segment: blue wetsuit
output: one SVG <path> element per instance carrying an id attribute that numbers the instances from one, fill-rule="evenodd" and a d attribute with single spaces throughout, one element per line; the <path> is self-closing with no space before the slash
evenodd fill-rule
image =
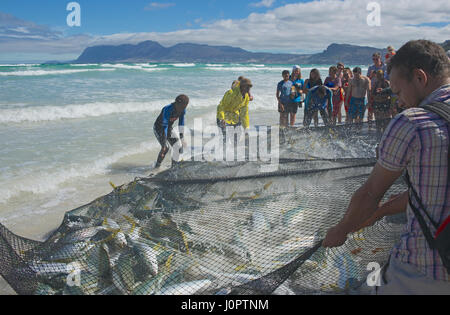
<path id="1" fill-rule="evenodd" d="M 321 115 L 325 125 L 329 125 L 329 117 L 327 113 L 327 107 L 331 107 L 332 111 L 332 92 L 329 88 L 325 87 L 326 89 L 326 94 L 323 98 L 318 95 L 319 86 L 316 86 L 310 90 L 307 95 L 305 103 L 305 119 L 304 124 L 307 128 L 310 125 L 312 118 L 317 111 L 319 111 Z"/>
<path id="2" fill-rule="evenodd" d="M 179 140 L 172 135 L 172 131 L 173 125 L 177 119 L 179 121 L 179 126 L 184 127 L 185 123 L 185 119 L 186 109 L 181 114 L 177 114 L 174 104 L 171 104 L 164 107 L 161 112 L 154 125 L 154 132 L 159 142 L 163 146 L 167 146 L 167 142 L 169 142 L 171 146 Z M 183 138 L 183 134 L 180 130 L 180 138 Z"/>

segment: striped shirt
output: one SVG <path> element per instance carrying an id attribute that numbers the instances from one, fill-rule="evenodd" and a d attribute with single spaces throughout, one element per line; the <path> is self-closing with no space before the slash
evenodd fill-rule
<path id="1" fill-rule="evenodd" d="M 446 121 L 436 114 L 427 111 L 421 108 L 411 108 L 396 116 L 389 125 L 380 143 L 380 157 L 378 163 L 387 170 L 396 171 L 407 170 L 414 188 L 418 194 L 428 213 L 434 221 L 441 225 L 450 214 L 450 181 L 447 177 L 448 171 L 449 126 Z M 394 248 L 392 252 L 393 257 L 404 263 L 413 265 L 423 274 L 435 280 L 450 281 L 450 277 L 444 266 L 437 250 L 430 249 L 419 224 L 408 204 L 407 213 L 407 224 L 399 242 Z M 435 102 L 444 102 L 450 105 L 450 84 L 438 89 L 431 94 L 418 106 L 420 107 Z M 433 235 L 436 231 L 427 217 L 422 213 Z M 420 208 L 413 197 L 412 199 L 416 207 Z"/>

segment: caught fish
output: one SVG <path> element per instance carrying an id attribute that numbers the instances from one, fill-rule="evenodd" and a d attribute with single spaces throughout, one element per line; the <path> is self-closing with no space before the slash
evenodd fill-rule
<path id="1" fill-rule="evenodd" d="M 264 185 L 264 190 L 268 190 L 269 188 L 273 183 L 271 180 L 270 182 Z"/>
<path id="2" fill-rule="evenodd" d="M 159 292 L 155 295 L 193 295 L 199 292 L 201 292 L 205 290 L 210 286 L 212 282 L 209 280 L 200 280 L 198 281 L 188 282 L 174 285 L 164 288 Z"/>
<path id="3" fill-rule="evenodd" d="M 83 256 L 91 249 L 96 245 L 85 242 L 80 242 L 72 244 L 66 245 L 61 248 L 54 253 L 51 254 L 44 257 L 44 260 L 51 262 L 70 262 L 75 260 Z"/>
<path id="4" fill-rule="evenodd" d="M 358 281 L 358 269 L 356 264 L 352 257 L 347 253 L 338 256 L 335 260 L 334 265 L 339 271 L 339 276 L 337 284 L 340 289 L 349 289 L 352 285 Z"/>
<path id="5" fill-rule="evenodd" d="M 260 232 L 258 233 L 270 230 L 270 225 L 267 221 L 264 215 L 264 214 L 257 210 L 252 214 L 251 223 L 251 224 L 253 231 Z"/>
<path id="6" fill-rule="evenodd" d="M 280 285 L 272 294 L 275 295 L 280 295 L 284 296 L 291 295 L 296 295 L 294 291 L 289 287 L 290 282 L 288 281 L 286 281 L 286 282 Z"/>
<path id="7" fill-rule="evenodd" d="M 112 269 L 113 281 L 114 285 L 124 294 L 128 294 L 134 289 L 135 283 L 135 275 L 133 270 L 135 263 L 133 256 L 129 253 L 125 252 L 120 255 L 116 264 Z"/>
<path id="8" fill-rule="evenodd" d="M 280 255 L 276 257 L 274 261 L 279 262 L 287 262 L 294 258 L 302 252 L 314 246 L 317 240 L 316 236 L 311 236 L 309 237 L 301 237 L 293 238 L 283 242 L 282 244 L 278 246 L 274 249 L 274 253 L 280 253 Z"/>
<path id="9" fill-rule="evenodd" d="M 164 277 L 155 277 L 145 281 L 136 287 L 132 293 L 132 295 L 151 295 L 155 294 L 156 291 L 160 289 L 163 278 Z"/>
<path id="10" fill-rule="evenodd" d="M 111 268 L 110 264 L 109 247 L 105 244 L 101 244 L 103 245 L 98 246 L 90 251 L 86 258 L 85 262 L 88 270 L 94 275 L 98 277 L 105 277 L 109 273 Z"/>
<path id="11" fill-rule="evenodd" d="M 105 218 L 103 222 L 103 226 L 109 229 L 114 230 L 119 230 L 121 229 L 118 223 L 113 220 L 109 218 Z"/>
<path id="12" fill-rule="evenodd" d="M 288 226 L 297 224 L 303 221 L 304 216 L 303 211 L 303 207 L 298 207 L 282 213 L 282 223 L 284 226 Z"/>
<path id="13" fill-rule="evenodd" d="M 51 277 L 56 275 L 65 274 L 69 274 L 71 271 L 67 264 L 63 263 L 34 263 L 28 266 L 39 276 L 46 277 Z"/>
<path id="14" fill-rule="evenodd" d="M 34 295 L 56 295 L 57 293 L 57 291 L 48 285 L 40 283 L 37 286 L 36 291 L 35 289 Z"/>
<path id="15" fill-rule="evenodd" d="M 66 244 L 71 244 L 83 241 L 86 241 L 95 236 L 99 231 L 104 230 L 104 227 L 88 227 L 90 228 L 83 229 L 79 231 L 77 231 L 63 237 L 59 242 L 59 243 Z"/>
<path id="16" fill-rule="evenodd" d="M 155 250 L 151 247 L 143 243 L 136 241 L 132 241 L 131 244 L 135 253 L 137 257 L 138 267 L 142 268 L 144 273 L 148 272 L 154 276 L 158 274 L 158 265 L 157 254 Z"/>

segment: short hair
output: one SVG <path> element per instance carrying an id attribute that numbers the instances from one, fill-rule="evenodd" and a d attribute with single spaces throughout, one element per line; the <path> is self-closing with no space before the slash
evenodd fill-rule
<path id="1" fill-rule="evenodd" d="M 320 85 L 319 87 L 318 85 L 318 92 L 323 95 L 326 95 L 327 90 L 325 86 L 324 85 Z"/>
<path id="2" fill-rule="evenodd" d="M 362 71 L 360 67 L 356 67 L 353 69 L 353 73 L 360 73 L 361 75 Z"/>
<path id="3" fill-rule="evenodd" d="M 189 103 L 189 97 L 183 94 L 178 96 L 177 97 L 175 101 L 177 104 L 184 105 L 188 105 Z"/>
<path id="4" fill-rule="evenodd" d="M 338 62 L 337 65 L 337 67 L 344 67 L 344 64 L 342 62 Z"/>
<path id="5" fill-rule="evenodd" d="M 289 70 L 285 70 L 282 72 L 282 76 L 286 75 L 286 74 L 290 75 L 290 74 Z"/>
<path id="6" fill-rule="evenodd" d="M 373 57 L 377 57 L 381 58 L 381 54 L 379 52 L 375 52 L 372 56 Z"/>
<path id="7" fill-rule="evenodd" d="M 408 42 L 400 48 L 394 56 L 390 58 L 387 69 L 388 73 L 390 74 L 393 68 L 397 68 L 401 70 L 404 77 L 411 78 L 412 71 L 415 69 L 421 69 L 433 77 L 446 77 L 450 75 L 450 61 L 446 54 L 445 50 L 439 45 L 431 41 L 425 40 L 414 40 Z"/>
<path id="8" fill-rule="evenodd" d="M 329 69 L 330 72 L 337 72 L 338 70 L 339 69 L 335 66 L 331 66 Z"/>

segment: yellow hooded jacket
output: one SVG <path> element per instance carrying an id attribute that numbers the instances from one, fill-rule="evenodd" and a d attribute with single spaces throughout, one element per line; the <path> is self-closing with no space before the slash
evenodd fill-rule
<path id="1" fill-rule="evenodd" d="M 217 109 L 217 120 L 224 120 L 227 124 L 232 125 L 236 125 L 240 122 L 244 128 L 244 129 L 248 129 L 250 124 L 249 120 L 249 116 L 248 107 L 250 99 L 248 93 L 243 98 L 240 89 L 240 85 L 241 84 L 237 83 L 225 94 Z"/>

